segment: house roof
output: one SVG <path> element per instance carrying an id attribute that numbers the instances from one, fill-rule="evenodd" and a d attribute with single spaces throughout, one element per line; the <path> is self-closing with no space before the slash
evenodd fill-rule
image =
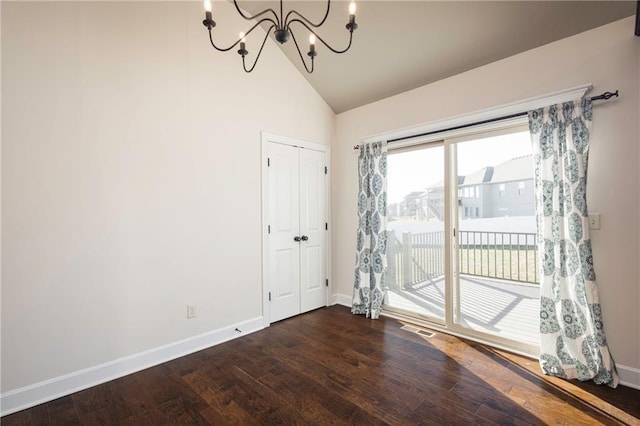
<path id="1" fill-rule="evenodd" d="M 507 182 L 533 179 L 533 161 L 531 155 L 527 155 L 508 160 L 495 166 L 489 166 L 482 168 L 464 176 L 458 176 L 458 186 L 462 187 L 489 183 L 493 184 Z M 431 189 L 442 188 L 445 182 L 442 180 L 426 187 L 427 190 Z M 416 197 L 415 192 L 407 195 L 407 198 L 411 196 Z"/>
<path id="2" fill-rule="evenodd" d="M 464 177 L 462 184 L 458 183 L 461 187 L 474 185 L 491 183 L 492 184 L 515 181 L 519 181 L 533 179 L 533 164 L 531 155 L 527 155 L 509 160 L 494 166 L 489 166 L 478 170 Z"/>
<path id="3" fill-rule="evenodd" d="M 495 166 L 493 176 L 490 183 L 506 182 L 533 179 L 534 167 L 532 157 L 533 156 L 530 155 L 526 156 L 518 157 Z"/>
<path id="4" fill-rule="evenodd" d="M 479 185 L 477 184 L 487 183 L 491 182 L 494 172 L 494 167 L 488 166 L 463 177 L 463 183 L 458 185 L 460 186 Z"/>
<path id="5" fill-rule="evenodd" d="M 404 199 L 415 198 L 419 197 L 425 194 L 425 191 L 415 191 L 408 194 L 404 197 Z"/>
<path id="6" fill-rule="evenodd" d="M 444 186 L 444 180 L 440 180 L 440 181 L 426 187 L 427 190 L 432 189 L 442 189 Z M 465 179 L 465 176 L 458 176 L 458 186 L 462 185 Z"/>

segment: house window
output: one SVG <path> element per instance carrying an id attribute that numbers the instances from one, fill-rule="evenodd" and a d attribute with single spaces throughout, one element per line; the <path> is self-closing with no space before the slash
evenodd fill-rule
<path id="1" fill-rule="evenodd" d="M 479 207 L 476 207 L 475 210 L 475 215 L 476 217 L 480 217 L 480 214 Z"/>
<path id="2" fill-rule="evenodd" d="M 518 183 L 518 195 L 522 195 L 521 196 L 525 194 L 525 183 L 526 182 L 522 181 Z"/>
<path id="3" fill-rule="evenodd" d="M 499 195 L 501 198 L 504 194 L 505 188 L 505 184 L 499 184 Z"/>

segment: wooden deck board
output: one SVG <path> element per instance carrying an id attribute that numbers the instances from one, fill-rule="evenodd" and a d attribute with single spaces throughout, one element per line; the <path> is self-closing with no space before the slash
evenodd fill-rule
<path id="1" fill-rule="evenodd" d="M 461 319 L 460 324 L 471 329 L 534 345 L 539 344 L 539 289 L 536 285 L 464 275 L 460 277 Z M 438 278 L 401 289 L 393 288 L 389 289 L 386 303 L 390 306 L 429 317 L 444 319 L 444 278 Z"/>

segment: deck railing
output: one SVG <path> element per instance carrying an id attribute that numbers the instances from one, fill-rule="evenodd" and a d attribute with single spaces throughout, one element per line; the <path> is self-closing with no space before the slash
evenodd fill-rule
<path id="1" fill-rule="evenodd" d="M 532 283 L 538 284 L 537 249 L 536 233 L 504 232 L 464 231 L 459 231 L 458 240 L 458 265 L 460 273 L 485 277 Z"/>
<path id="2" fill-rule="evenodd" d="M 471 231 L 458 231 L 457 240 L 457 258 L 458 272 L 462 274 L 538 284 L 538 277 L 536 233 Z M 401 234 L 401 239 L 397 238 L 395 232 L 391 231 L 388 239 L 387 256 L 388 261 L 387 282 L 391 286 L 404 287 L 444 275 L 444 231 L 415 234 L 407 232 Z"/>

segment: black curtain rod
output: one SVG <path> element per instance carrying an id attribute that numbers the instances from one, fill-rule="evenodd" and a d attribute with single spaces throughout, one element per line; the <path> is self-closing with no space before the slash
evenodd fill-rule
<path id="1" fill-rule="evenodd" d="M 636 13 L 635 32 L 635 36 L 636 36 L 640 37 L 640 0 L 637 1 Z"/>
<path id="2" fill-rule="evenodd" d="M 527 115 L 529 112 L 522 112 L 481 121 L 471 123 L 438 130 L 402 137 L 387 140 L 387 143 L 392 143 L 414 138 L 427 136 L 431 135 L 475 126 L 509 119 Z M 602 100 L 607 100 L 613 97 L 618 97 L 619 95 L 618 89 L 614 92 L 605 92 L 600 95 L 591 97 L 591 101 Z M 360 145 L 355 145 L 353 149 L 359 149 Z"/>

